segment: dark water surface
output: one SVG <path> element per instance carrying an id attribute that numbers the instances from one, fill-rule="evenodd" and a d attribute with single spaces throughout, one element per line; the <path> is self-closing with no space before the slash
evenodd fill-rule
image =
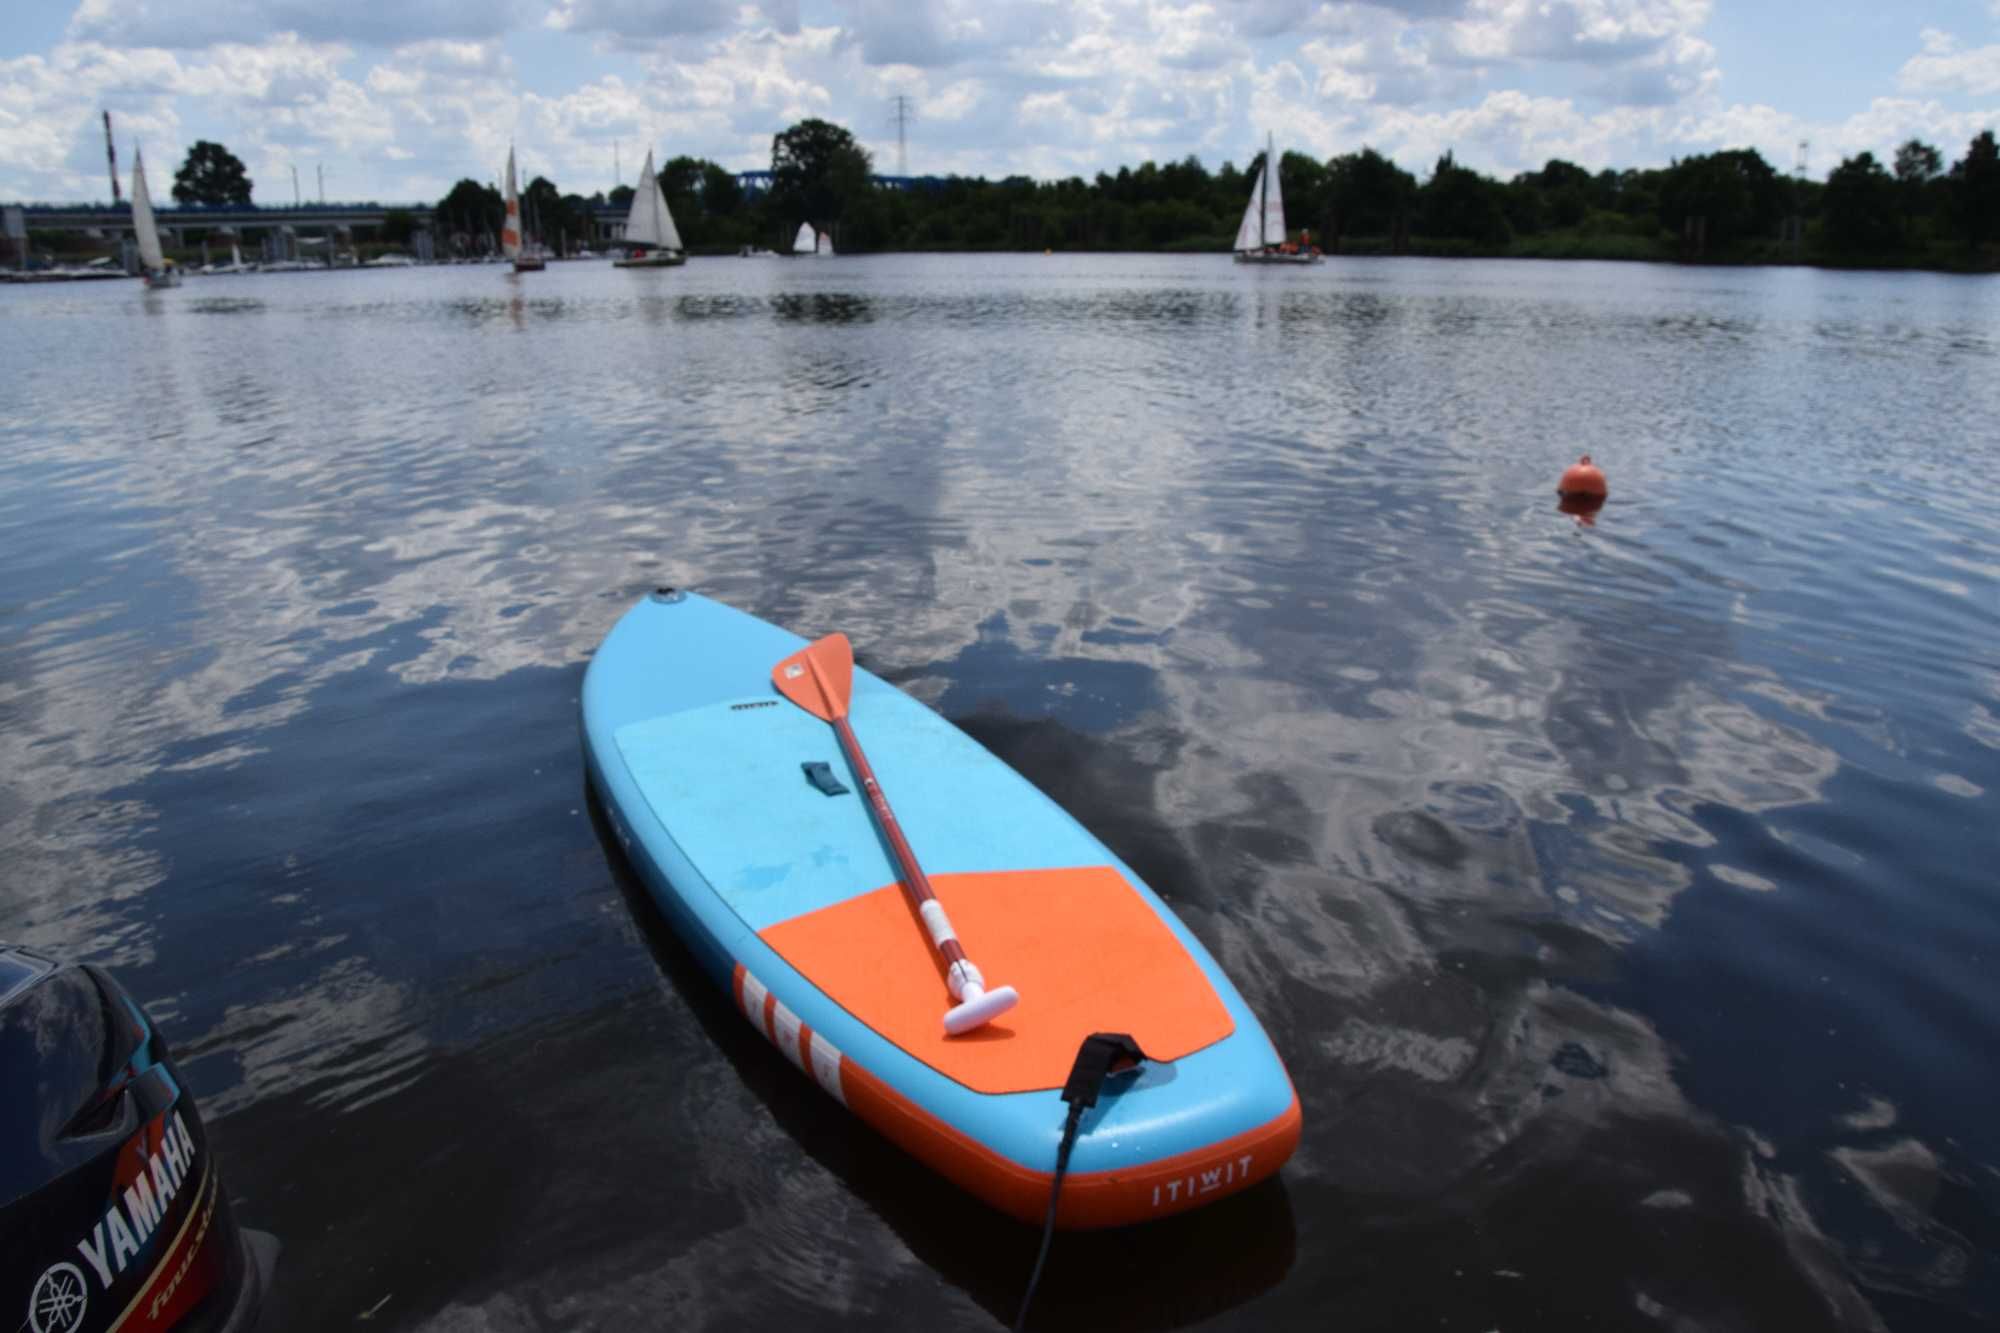
<path id="1" fill-rule="evenodd" d="M 1037 1237 L 930 1177 L 831 1103 L 733 1016 L 634 888 L 585 800 L 575 702 L 588 653 L 635 595 L 660 582 L 693 586 L 809 635 L 844 628 L 868 664 L 968 727 L 1144 872 L 1234 976 L 1289 1064 L 1305 1107 L 1305 1142 L 1279 1183 L 1172 1224 L 1057 1242 L 1036 1323 L 1047 1328 L 1974 1329 L 2000 1320 L 2000 284 L 1990 279 L 1518 263 L 1335 262 L 1308 273 L 1246 273 L 1215 257 L 696 260 L 681 272 L 428 270 L 0 290 L 0 935 L 113 966 L 165 1027 L 207 1109 L 242 1219 L 287 1243 L 270 1328 L 313 1329 L 986 1328 L 1011 1318 Z M 1614 498 L 1592 528 L 1554 511 L 1554 478 L 1585 450 L 1607 466 Z"/>

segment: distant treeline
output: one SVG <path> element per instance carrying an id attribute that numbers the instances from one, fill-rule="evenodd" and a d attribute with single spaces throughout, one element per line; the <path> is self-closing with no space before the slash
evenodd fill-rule
<path id="1" fill-rule="evenodd" d="M 1977 136 L 1948 168 L 1938 148 L 1911 139 L 1885 164 L 1866 152 L 1841 162 L 1823 183 L 1782 174 L 1751 148 L 1691 156 L 1659 169 L 1590 171 L 1559 159 L 1503 182 L 1460 164 L 1448 152 L 1423 182 L 1369 147 L 1324 161 L 1289 151 L 1279 161 L 1288 221 L 1329 253 L 1661 259 L 1986 269 L 2000 266 L 2000 147 L 1991 129 Z M 750 196 L 731 172 L 706 160 L 677 156 L 658 177 L 685 242 L 693 252 L 727 252 L 749 243 L 783 250 L 802 220 L 832 231 L 842 253 L 905 250 L 1228 250 L 1263 157 L 1210 171 L 1196 158 L 1056 181 L 951 177 L 901 190 L 872 184 L 870 157 L 844 128 L 809 119 L 774 137 L 772 189 Z M 585 237 L 592 203 L 626 204 L 631 190 L 579 197 L 538 176 L 523 195 L 544 239 Z M 439 204 L 441 227 L 462 248 L 484 246 L 499 227 L 501 197 L 489 187 L 464 179 Z"/>

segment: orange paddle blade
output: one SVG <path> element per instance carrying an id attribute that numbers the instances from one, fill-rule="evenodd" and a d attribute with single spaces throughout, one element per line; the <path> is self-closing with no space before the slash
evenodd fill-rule
<path id="1" fill-rule="evenodd" d="M 847 715 L 852 682 L 853 660 L 851 645 L 844 634 L 836 632 L 821 639 L 782 661 L 773 670 L 773 681 L 780 693 L 800 707 L 831 723 Z"/>

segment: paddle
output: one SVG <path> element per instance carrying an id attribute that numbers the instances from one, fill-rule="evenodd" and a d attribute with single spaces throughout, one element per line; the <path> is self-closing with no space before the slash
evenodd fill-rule
<path id="1" fill-rule="evenodd" d="M 877 824 L 891 846 L 903 886 L 947 968 L 948 988 L 956 1004 L 943 1015 L 946 1034 L 959 1035 L 974 1030 L 1016 1006 L 1019 997 L 1011 985 L 987 990 L 980 970 L 967 958 L 943 908 L 903 834 L 848 721 L 853 665 L 852 647 L 844 634 L 835 632 L 780 662 L 773 670 L 774 685 L 787 699 L 833 726 L 848 759 L 866 793 Z"/>

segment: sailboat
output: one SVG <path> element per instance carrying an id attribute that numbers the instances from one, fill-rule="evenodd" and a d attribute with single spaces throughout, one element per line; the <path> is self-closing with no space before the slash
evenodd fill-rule
<path id="1" fill-rule="evenodd" d="M 817 231 L 810 222 L 802 222 L 793 242 L 792 253 L 797 256 L 810 257 L 832 257 L 835 253 L 831 234 Z"/>
<path id="2" fill-rule="evenodd" d="M 515 273 L 541 271 L 545 268 L 545 260 L 538 245 L 524 244 L 520 202 L 517 189 L 517 177 L 514 151 L 511 145 L 505 175 L 505 215 L 501 236 L 503 254 L 512 262 Z"/>
<path id="3" fill-rule="evenodd" d="M 1296 245 L 1287 240 L 1278 161 L 1272 138 L 1267 135 L 1267 149 L 1234 243 L 1234 260 L 1239 263 L 1310 264 L 1321 262 L 1320 252 L 1305 239 Z"/>
<path id="4" fill-rule="evenodd" d="M 238 243 L 232 238 L 230 245 L 230 260 L 227 264 L 211 263 L 204 266 L 201 271 L 207 275 L 225 275 L 244 274 L 254 271 L 254 267 L 244 263 Z"/>
<path id="5" fill-rule="evenodd" d="M 649 149 L 627 218 L 623 240 L 626 252 L 614 260 L 614 266 L 651 268 L 677 266 L 686 262 L 683 244 L 654 171 L 652 153 Z"/>
<path id="6" fill-rule="evenodd" d="M 143 168 L 142 152 L 135 150 L 131 198 L 133 224 L 141 265 L 141 275 L 149 289 L 180 286 L 179 272 L 167 262 L 163 252 Z"/>

